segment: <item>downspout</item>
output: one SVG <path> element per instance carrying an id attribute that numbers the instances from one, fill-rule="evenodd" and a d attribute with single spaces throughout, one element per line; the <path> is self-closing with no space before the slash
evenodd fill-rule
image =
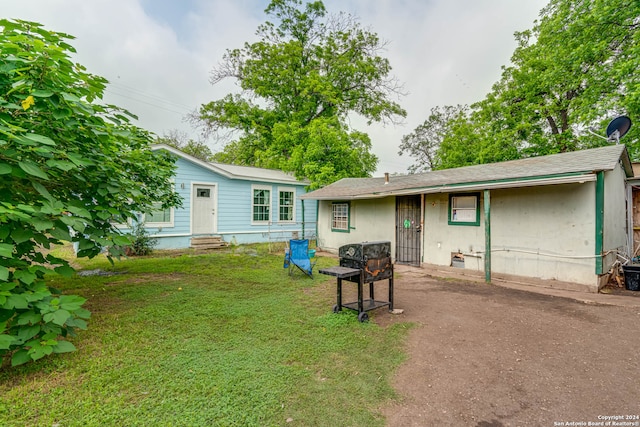
<path id="1" fill-rule="evenodd" d="M 604 171 L 598 171 L 596 178 L 596 195 L 595 203 L 596 207 L 595 218 L 595 256 L 596 254 L 595 263 L 596 261 L 595 270 L 596 275 L 603 275 L 603 262 L 602 253 L 603 253 L 604 225 Z"/>
<path id="2" fill-rule="evenodd" d="M 490 190 L 486 189 L 484 192 L 484 214 L 485 236 L 485 257 L 484 261 L 485 279 L 485 283 L 491 283 L 491 232 L 490 228 L 491 224 L 490 217 Z"/>
<path id="3" fill-rule="evenodd" d="M 305 237 L 305 214 L 304 203 L 304 199 L 301 200 L 302 204 L 302 239 L 306 238 Z"/>

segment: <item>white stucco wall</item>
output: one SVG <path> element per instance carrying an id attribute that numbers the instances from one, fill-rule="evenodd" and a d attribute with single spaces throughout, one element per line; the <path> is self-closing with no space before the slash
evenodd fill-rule
<path id="1" fill-rule="evenodd" d="M 596 286 L 595 263 L 595 182 L 588 182 L 581 184 L 572 184 L 493 191 L 491 200 L 492 270 L 496 272 L 579 283 Z"/>
<path id="2" fill-rule="evenodd" d="M 318 216 L 318 247 L 324 250 L 337 253 L 340 246 L 350 243 L 383 240 L 391 241 L 392 257 L 395 257 L 395 197 L 386 197 L 388 198 L 357 201 L 350 201 L 350 223 L 351 229 L 347 232 L 331 231 L 331 211 L 332 201 L 320 201 Z"/>
<path id="3" fill-rule="evenodd" d="M 479 207 L 481 213 L 479 226 L 454 225 L 448 225 L 449 194 L 431 194 L 425 196 L 423 237 L 424 241 L 423 261 L 427 263 L 447 266 L 451 264 L 451 252 L 458 252 L 467 253 L 484 250 L 484 218 L 482 196 Z M 465 268 L 483 270 L 483 259 L 468 257 L 465 261 Z"/>
<path id="4" fill-rule="evenodd" d="M 497 190 L 491 190 L 492 272 L 586 284 L 596 287 L 595 264 L 595 182 L 587 182 L 582 184 L 572 184 Z M 449 194 L 427 195 L 425 199 L 424 262 L 439 265 L 451 265 L 451 253 L 462 252 L 465 256 L 464 268 L 484 272 L 485 231 L 484 220 L 484 192 L 480 195 L 480 226 L 448 225 Z"/>
<path id="5" fill-rule="evenodd" d="M 595 265 L 596 234 L 595 217 L 596 182 L 589 182 L 496 190 L 491 191 L 492 272 L 585 284 L 597 289 L 598 281 Z M 448 225 L 449 194 L 425 194 L 422 256 L 424 263 L 450 266 L 452 253 L 460 252 L 466 255 L 464 268 L 483 271 L 485 246 L 484 193 L 480 192 L 480 225 Z M 351 228 L 350 233 L 331 231 L 331 201 L 319 202 L 318 231 L 318 246 L 335 253 L 342 244 L 364 241 L 389 240 L 395 256 L 395 197 L 351 202 Z M 623 248 L 626 241 L 625 178 L 623 169 L 619 167 L 605 174 L 604 251 Z M 604 271 L 608 269 L 608 262 L 613 256 L 605 262 Z"/>

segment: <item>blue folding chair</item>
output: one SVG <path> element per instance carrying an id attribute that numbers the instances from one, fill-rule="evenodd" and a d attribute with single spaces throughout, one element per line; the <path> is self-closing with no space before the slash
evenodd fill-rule
<path id="1" fill-rule="evenodd" d="M 289 241 L 289 248 L 285 249 L 285 253 L 284 268 L 289 268 L 289 275 L 292 275 L 296 267 L 311 278 L 312 276 L 312 270 L 317 261 L 311 262 L 308 239 L 294 239 Z"/>

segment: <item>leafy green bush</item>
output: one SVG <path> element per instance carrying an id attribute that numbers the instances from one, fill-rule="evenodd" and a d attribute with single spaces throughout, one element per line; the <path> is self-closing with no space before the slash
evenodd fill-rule
<path id="1" fill-rule="evenodd" d="M 5 362 L 10 357 L 13 366 L 54 353 L 72 351 L 75 347 L 65 340 L 78 328 L 85 328 L 89 312 L 82 308 L 85 298 L 63 295 L 45 284 L 45 273 L 52 271 L 71 278 L 74 271 L 67 261 L 48 252 L 52 247 L 65 241 L 77 243 L 78 257 L 95 257 L 105 246 L 109 248 L 109 257 L 120 255 L 122 247 L 131 241 L 116 229 L 113 224 L 135 218 L 136 212 L 147 212 L 155 202 L 164 207 L 180 205 L 180 198 L 173 190 L 170 180 L 174 170 L 174 161 L 168 155 L 151 151 L 153 139 L 149 133 L 130 124 L 130 113 L 115 106 L 98 104 L 108 83 L 105 79 L 86 72 L 84 67 L 71 61 L 69 56 L 76 51 L 67 42 L 72 36 L 45 30 L 39 23 L 0 19 L 0 361 Z"/>
<path id="2" fill-rule="evenodd" d="M 127 246 L 125 252 L 127 255 L 142 256 L 151 254 L 158 241 L 156 238 L 150 237 L 142 222 L 135 222 L 132 231 L 133 239 L 132 244 Z"/>

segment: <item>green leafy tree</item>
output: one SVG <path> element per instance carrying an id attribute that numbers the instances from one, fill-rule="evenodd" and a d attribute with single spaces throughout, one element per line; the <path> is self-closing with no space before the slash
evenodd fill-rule
<path id="1" fill-rule="evenodd" d="M 329 183 L 343 176 L 364 177 L 374 171 L 378 159 L 370 152 L 371 142 L 366 135 L 350 128 L 348 118 L 350 114 L 360 115 L 370 122 L 392 123 L 407 114 L 391 97 L 402 95 L 401 86 L 392 76 L 389 61 L 379 55 L 385 44 L 374 34 L 361 28 L 355 18 L 347 14 L 328 15 L 321 0 L 302 5 L 301 0 L 272 0 L 265 12 L 278 23 L 266 22 L 257 29 L 259 41 L 237 49 L 227 51 L 221 64 L 212 71 L 211 82 L 215 84 L 227 78 L 237 79 L 242 92 L 202 105 L 196 119 L 210 132 L 232 132 L 233 139 L 215 159 L 222 162 L 277 168 L 293 172 L 297 177 L 310 179 L 312 189 Z"/>
<path id="2" fill-rule="evenodd" d="M 444 139 L 449 131 L 449 127 L 456 118 L 465 116 L 468 109 L 467 106 L 458 105 L 454 106 L 436 107 L 432 108 L 429 117 L 410 134 L 403 136 L 399 149 L 398 154 L 402 156 L 406 154 L 416 159 L 415 163 L 408 168 L 409 173 L 422 172 L 437 169 L 436 154 Z"/>
<path id="3" fill-rule="evenodd" d="M 585 130 L 593 127 L 602 135 L 607 124 L 613 117 L 623 114 L 636 118 L 640 116 L 640 81 L 637 71 L 640 67 L 640 3 L 633 0 L 552 0 L 541 12 L 540 19 L 531 30 L 516 33 L 517 47 L 511 59 L 511 65 L 503 68 L 502 76 L 485 99 L 473 105 L 463 133 L 460 127 L 450 126 L 451 133 L 446 136 L 436 158 L 442 167 L 462 166 L 455 159 L 477 163 L 527 156 L 536 156 L 569 151 L 607 144 Z M 640 127 L 634 126 L 624 140 L 634 158 L 640 158 Z"/>
<path id="4" fill-rule="evenodd" d="M 210 148 L 202 141 L 197 141 L 190 139 L 186 133 L 176 130 L 170 131 L 162 137 L 157 138 L 156 142 L 160 144 L 165 144 L 173 147 L 187 154 L 207 162 L 211 161 L 213 158 L 213 154 Z"/>
<path id="5" fill-rule="evenodd" d="M 166 207 L 179 204 L 179 199 L 172 189 L 170 179 L 173 173 L 173 160 L 165 154 L 152 152 L 150 148 L 153 138 L 149 133 L 130 124 L 128 112 L 114 106 L 98 104 L 108 81 L 86 72 L 81 65 L 73 63 L 68 56 L 76 50 L 67 42 L 72 36 L 45 30 L 40 24 L 23 21 L 0 20 L 0 198 L 0 356 L 16 365 L 41 358 L 48 354 L 72 351 L 74 347 L 66 338 L 73 335 L 75 330 L 85 328 L 89 312 L 82 307 L 85 298 L 63 294 L 45 284 L 45 274 L 53 271 L 67 277 L 74 273 L 66 260 L 52 255 L 48 250 L 66 241 L 77 242 L 79 256 L 93 257 L 107 247 L 109 258 L 121 255 L 121 247 L 130 243 L 130 238 L 119 233 L 113 224 L 135 218 L 135 213 L 149 211 L 153 202 L 159 201 Z"/>
<path id="6" fill-rule="evenodd" d="M 521 139 L 516 139 L 509 128 L 509 124 L 502 118 L 500 109 L 494 108 L 496 104 L 488 103 L 485 108 L 478 108 L 477 104 L 472 107 L 476 108 L 458 115 L 447 123 L 447 130 L 436 153 L 437 169 L 444 169 L 477 164 L 498 162 L 520 158 Z M 488 99 L 492 99 L 493 95 L 489 94 Z"/>

